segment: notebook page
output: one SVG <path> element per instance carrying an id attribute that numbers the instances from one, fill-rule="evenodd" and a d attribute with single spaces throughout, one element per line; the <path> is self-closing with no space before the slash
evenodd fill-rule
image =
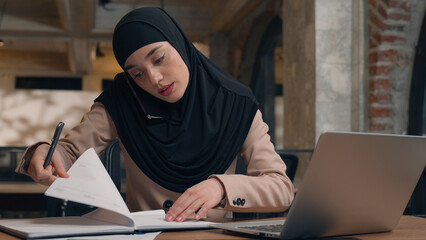
<path id="1" fill-rule="evenodd" d="M 80 156 L 68 171 L 70 178 L 57 178 L 45 193 L 45 195 L 57 198 L 64 199 L 101 208 L 118 213 L 129 219 L 131 219 L 129 211 L 124 201 L 98 156 L 92 147 Z"/>
<path id="2" fill-rule="evenodd" d="M 135 229 L 140 231 L 147 230 L 151 231 L 162 230 L 185 229 L 201 229 L 210 228 L 209 224 L 210 225 L 216 223 L 200 220 L 186 220 L 183 222 L 167 222 L 165 219 L 165 214 L 164 210 L 153 210 L 149 211 L 145 211 L 135 212 L 131 213 L 131 217 L 132 217 L 135 223 Z"/>

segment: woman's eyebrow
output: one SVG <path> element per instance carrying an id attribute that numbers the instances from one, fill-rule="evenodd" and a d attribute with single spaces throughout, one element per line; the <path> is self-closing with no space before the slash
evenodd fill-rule
<path id="1" fill-rule="evenodd" d="M 158 45 L 160 46 L 157 46 L 150 50 L 148 54 L 145 56 L 145 60 L 146 59 L 153 55 L 156 51 L 157 50 L 162 47 L 162 45 Z M 130 70 L 130 69 L 135 67 L 135 65 L 129 65 L 125 67 L 126 72 L 127 71 Z"/>
<path id="2" fill-rule="evenodd" d="M 149 58 L 151 56 L 155 53 L 155 51 L 162 47 L 162 45 L 160 45 L 156 47 L 151 50 L 145 57 L 145 59 Z"/>
<path id="3" fill-rule="evenodd" d="M 135 67 L 135 65 L 129 65 L 125 67 L 126 72 L 127 71 L 130 70 L 130 69 Z"/>

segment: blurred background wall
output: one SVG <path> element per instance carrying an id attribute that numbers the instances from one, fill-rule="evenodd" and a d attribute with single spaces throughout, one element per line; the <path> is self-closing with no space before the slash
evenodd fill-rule
<path id="1" fill-rule="evenodd" d="M 114 26 L 123 15 L 132 9 L 145 6 L 161 6 L 174 17 L 198 49 L 238 80 L 252 88 L 260 104 L 264 119 L 270 127 L 270 134 L 276 147 L 298 154 L 301 160 L 297 180 L 302 176 L 318 137 L 323 131 L 354 131 L 399 134 L 424 134 L 425 117 L 424 88 L 425 77 L 419 69 L 425 69 L 421 52 L 424 17 L 426 2 L 421 0 L 164 0 L 0 0 L 0 146 L 26 146 L 37 141 L 49 141 L 58 121 L 65 121 L 64 133 L 80 121 L 82 114 L 88 110 L 95 99 L 121 69 L 115 62 L 111 46 L 111 39 Z"/>

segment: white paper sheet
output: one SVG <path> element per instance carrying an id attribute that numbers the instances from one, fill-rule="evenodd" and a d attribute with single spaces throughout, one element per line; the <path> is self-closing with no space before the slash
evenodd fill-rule
<path id="1" fill-rule="evenodd" d="M 48 189 L 44 194 L 48 196 L 69 200 L 110 210 L 126 216 L 130 219 L 130 213 L 123 199 L 93 148 L 91 148 L 81 155 L 68 171 L 70 178 L 58 178 Z"/>
<path id="2" fill-rule="evenodd" d="M 144 230 L 155 230 L 170 229 L 168 230 L 177 229 L 189 229 L 208 228 L 212 224 L 216 223 L 200 220 L 199 221 L 193 220 L 187 220 L 183 222 L 167 222 L 165 219 L 165 214 L 164 210 L 153 210 L 151 211 L 144 211 L 131 213 L 131 216 L 135 223 L 135 229 L 143 231 Z"/>

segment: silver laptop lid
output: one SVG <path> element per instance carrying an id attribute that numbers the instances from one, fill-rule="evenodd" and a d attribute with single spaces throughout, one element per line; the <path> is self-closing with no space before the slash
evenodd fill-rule
<path id="1" fill-rule="evenodd" d="M 281 234 L 281 239 L 304 238 L 309 237 L 342 235 L 388 231 L 395 228 L 406 206 L 426 163 L 426 137 L 361 133 L 328 132 L 321 135 L 288 216 Z"/>

